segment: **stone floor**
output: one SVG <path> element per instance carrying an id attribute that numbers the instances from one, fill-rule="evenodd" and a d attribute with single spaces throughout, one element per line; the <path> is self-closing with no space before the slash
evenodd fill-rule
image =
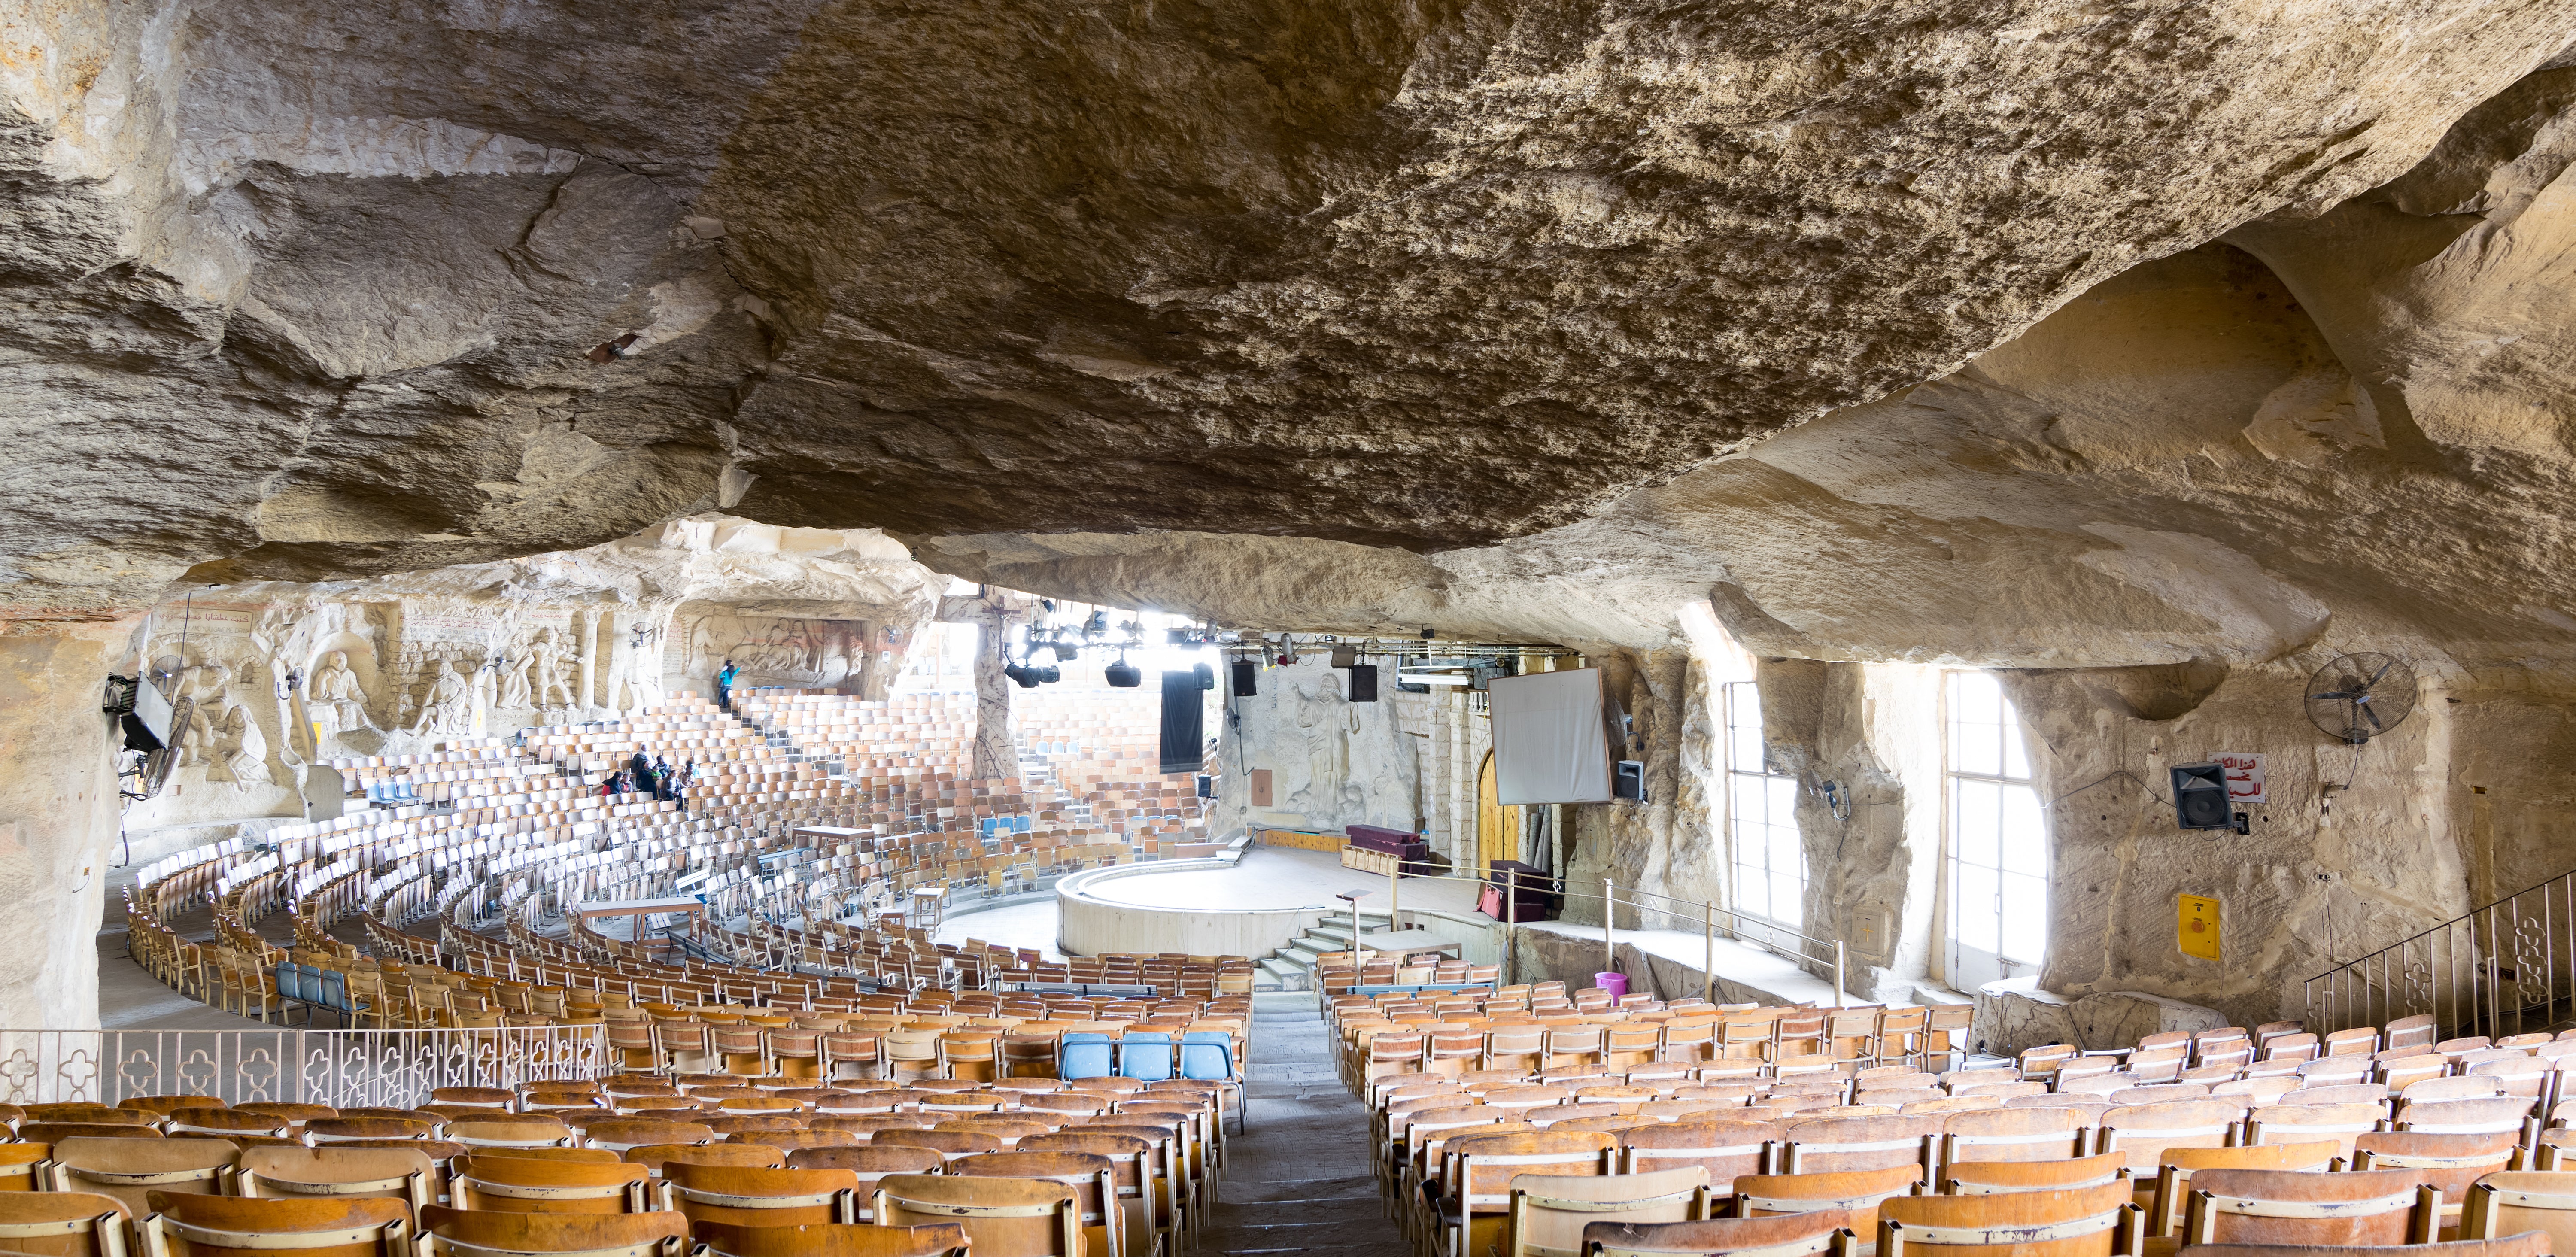
<path id="1" fill-rule="evenodd" d="M 1325 1027 L 1311 992 L 1256 995 L 1248 1075 L 1248 1129 L 1230 1139 L 1228 1172 L 1218 1187 L 1202 1239 L 1204 1252 L 1219 1254 L 1276 1254 L 1326 1249 L 1348 1257 L 1407 1257 L 1399 1233 L 1385 1214 L 1369 1163 L 1364 1110 L 1336 1079 L 1326 1050 Z"/>
<path id="2" fill-rule="evenodd" d="M 1340 866 L 1338 854 L 1280 847 L 1250 848 L 1236 866 L 1219 869 L 1196 869 L 1102 879 L 1090 883 L 1086 893 L 1102 901 L 1148 906 L 1217 910 L 1230 909 L 1339 908 L 1336 894 L 1352 891 L 1367 892 L 1364 909 L 1385 911 L 1389 878 Z M 1401 908 L 1463 912 L 1473 908 L 1478 885 L 1474 882 L 1407 878 L 1401 883 Z"/>

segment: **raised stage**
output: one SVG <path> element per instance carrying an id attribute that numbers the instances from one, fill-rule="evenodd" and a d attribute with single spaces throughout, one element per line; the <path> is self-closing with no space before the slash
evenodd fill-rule
<path id="1" fill-rule="evenodd" d="M 1111 867 L 1067 877 L 1056 888 L 1060 914 L 1058 947 L 1071 956 L 1113 952 L 1172 952 L 1263 957 L 1301 936 L 1325 914 L 1345 906 L 1334 896 L 1349 891 L 1369 892 L 1360 902 L 1362 912 L 1384 913 L 1388 903 L 1388 878 L 1340 866 L 1338 854 L 1281 847 L 1246 847 L 1232 863 L 1223 858 Z M 1472 912 L 1477 888 L 1472 883 L 1404 878 L 1397 905 L 1405 910 Z"/>

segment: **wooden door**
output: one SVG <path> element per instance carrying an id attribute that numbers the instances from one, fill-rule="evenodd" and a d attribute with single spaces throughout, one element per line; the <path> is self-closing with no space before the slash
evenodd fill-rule
<path id="1" fill-rule="evenodd" d="M 1477 786 L 1477 826 L 1480 873 L 1495 860 L 1518 860 L 1521 855 L 1522 831 L 1522 807 L 1499 804 L 1495 760 L 1490 750 L 1482 761 Z"/>

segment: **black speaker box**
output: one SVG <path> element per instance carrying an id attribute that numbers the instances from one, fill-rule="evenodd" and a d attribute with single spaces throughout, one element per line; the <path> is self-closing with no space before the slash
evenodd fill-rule
<path id="1" fill-rule="evenodd" d="M 1235 697 L 1248 697 L 1257 694 L 1257 683 L 1258 665 L 1252 660 L 1236 660 L 1231 665 L 1232 690 Z"/>
<path id="2" fill-rule="evenodd" d="M 1374 703 L 1378 701 L 1378 670 L 1377 665 L 1355 664 L 1349 668 L 1349 701 L 1355 703 Z"/>
<path id="3" fill-rule="evenodd" d="M 2234 829 L 2232 806 L 2228 795 L 2223 767 L 2215 763 L 2172 766 L 2170 776 L 2178 826 L 2183 829 Z"/>

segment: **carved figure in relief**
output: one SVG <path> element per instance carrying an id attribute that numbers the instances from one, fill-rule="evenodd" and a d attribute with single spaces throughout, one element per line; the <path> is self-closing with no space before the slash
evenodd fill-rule
<path id="1" fill-rule="evenodd" d="M 522 659 L 508 662 L 501 672 L 495 706 L 507 710 L 524 710 L 534 706 L 530 672 L 532 660 Z"/>
<path id="2" fill-rule="evenodd" d="M 429 695 L 423 705 L 420 719 L 414 726 L 413 732 L 461 732 L 470 721 L 471 693 L 466 679 L 454 670 L 447 659 L 439 658 L 435 663 L 435 674 Z"/>
<path id="3" fill-rule="evenodd" d="M 325 655 L 307 684 L 307 713 L 325 735 L 373 727 L 365 709 L 365 695 L 348 663 L 346 652 L 334 650 Z"/>
<path id="4" fill-rule="evenodd" d="M 577 705 L 573 690 L 571 663 L 560 653 L 550 629 L 539 632 L 534 645 L 534 683 L 539 706 L 569 710 Z"/>
<path id="5" fill-rule="evenodd" d="M 208 780 L 230 781 L 241 786 L 248 786 L 267 778 L 265 739 L 248 710 L 239 704 L 226 704 L 212 723 L 214 753 L 207 772 Z"/>

